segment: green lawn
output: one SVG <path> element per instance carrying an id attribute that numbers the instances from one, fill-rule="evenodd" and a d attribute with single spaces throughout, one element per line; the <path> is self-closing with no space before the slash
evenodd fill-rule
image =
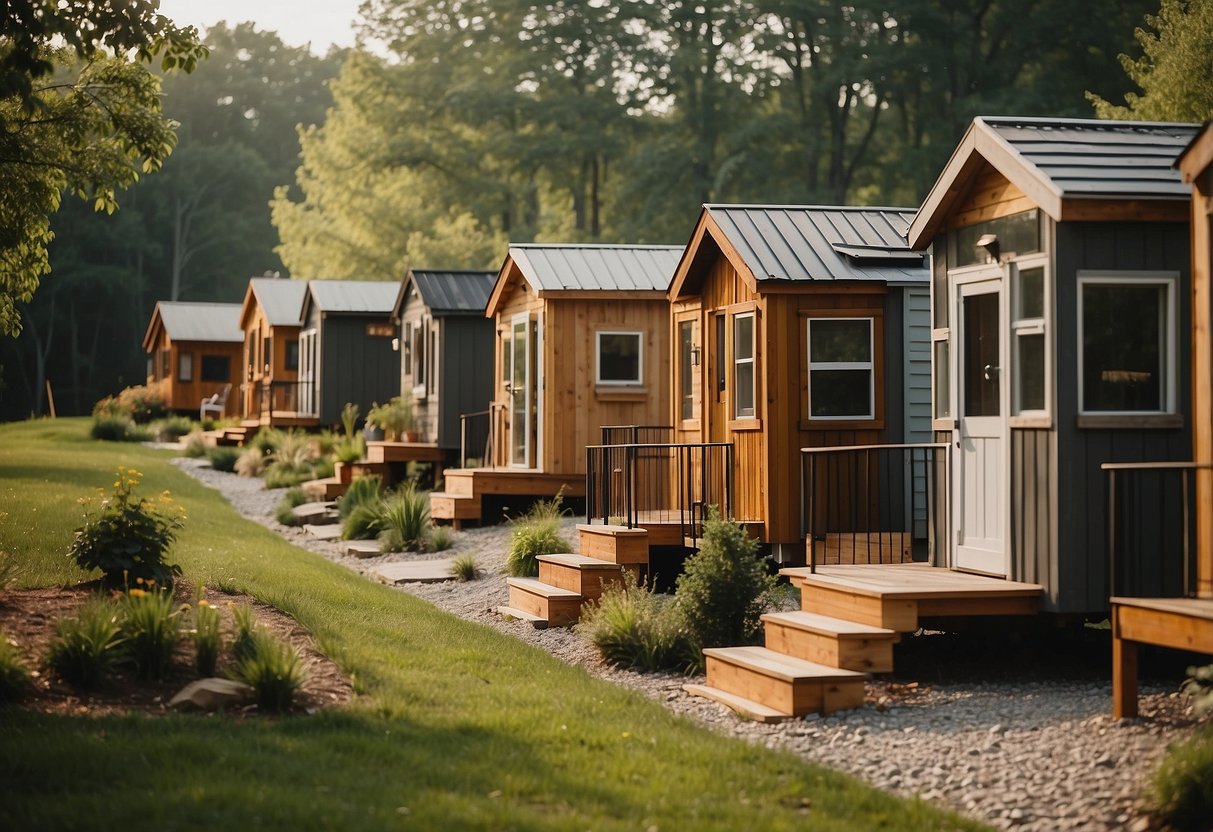
<path id="1" fill-rule="evenodd" d="M 193 581 L 245 591 L 292 614 L 354 679 L 360 695 L 350 707 L 305 717 L 238 720 L 220 716 L 73 718 L 33 716 L 19 710 L 0 711 L 0 829 L 518 829 L 556 830 L 973 829 L 982 827 L 917 802 L 902 801 L 796 759 L 714 735 L 635 694 L 593 678 L 503 634 L 452 617 L 408 595 L 370 582 L 239 517 L 222 497 L 171 467 L 164 452 L 89 440 L 84 419 L 0 425 L 0 547 L 18 556 L 24 586 L 56 585 L 86 578 L 63 554 L 82 515 L 75 499 L 109 486 L 120 463 L 144 472 L 146 494 L 170 488 L 190 515 L 173 556 Z"/>

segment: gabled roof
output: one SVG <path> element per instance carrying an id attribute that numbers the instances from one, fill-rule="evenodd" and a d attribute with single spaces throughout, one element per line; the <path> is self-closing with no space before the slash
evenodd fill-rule
<path id="1" fill-rule="evenodd" d="M 307 281 L 268 277 L 256 277 L 250 279 L 242 308 L 240 322 L 242 327 L 246 326 L 252 309 L 253 299 L 261 307 L 270 326 L 299 325 L 301 321 L 300 312 L 304 295 L 307 288 Z"/>
<path id="2" fill-rule="evenodd" d="M 663 294 L 675 270 L 682 248 L 677 246 L 665 246 L 565 244 L 516 244 L 511 246 L 498 276 L 485 313 L 491 317 L 495 313 L 511 274 L 515 269 L 540 298 L 560 293 L 602 292 L 607 293 L 647 293 L 657 296 Z"/>
<path id="3" fill-rule="evenodd" d="M 914 211 L 907 208 L 777 205 L 729 205 L 705 204 L 696 228 L 680 262 L 670 288 L 670 298 L 680 297 L 689 281 L 696 282 L 695 264 L 701 262 L 700 249 L 705 237 L 709 237 L 752 289 L 757 290 L 760 283 L 773 281 L 792 282 L 866 281 L 890 284 L 926 284 L 930 274 L 923 254 L 910 250 L 903 238 Z"/>
<path id="4" fill-rule="evenodd" d="M 488 271 L 412 269 L 400 287 L 393 314 L 399 317 L 411 287 L 415 286 L 425 305 L 436 315 L 472 315 L 483 316 L 496 279 L 496 273 Z"/>
<path id="5" fill-rule="evenodd" d="M 144 349 L 149 350 L 154 346 L 156 332 L 162 327 L 171 341 L 242 343 L 244 336 L 239 323 L 242 304 L 232 303 L 183 302 L 159 301 L 156 305 L 143 341 Z"/>
<path id="6" fill-rule="evenodd" d="M 955 204 L 965 196 L 971 177 L 987 162 L 1054 220 L 1065 220 L 1067 203 L 1086 200 L 1183 201 L 1189 196 L 1171 162 L 1192 138 L 1199 126 L 1191 124 L 1075 119 L 1056 119 L 1013 117 L 977 117 L 970 126 L 910 226 L 908 237 L 912 248 L 925 248 Z"/>
<path id="7" fill-rule="evenodd" d="M 323 312 L 339 314 L 380 314 L 387 317 L 392 313 L 401 283 L 394 281 L 333 280 L 310 280 L 304 295 L 300 315 L 301 320 L 306 318 L 313 304 Z"/>

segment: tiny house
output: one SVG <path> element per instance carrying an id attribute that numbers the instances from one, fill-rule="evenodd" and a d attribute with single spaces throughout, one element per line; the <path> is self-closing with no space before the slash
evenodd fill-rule
<path id="1" fill-rule="evenodd" d="M 215 396 L 222 399 L 224 416 L 238 414 L 238 371 L 244 335 L 240 327 L 241 305 L 232 303 L 175 302 L 162 301 L 156 304 L 142 345 L 148 354 L 148 385 L 160 388 L 171 410 L 192 414 L 198 413 L 201 400 Z"/>
<path id="2" fill-rule="evenodd" d="M 269 277 L 251 278 L 241 307 L 240 326 L 244 333 L 242 393 L 242 414 L 245 418 L 267 424 L 278 424 L 292 419 L 299 410 L 298 382 L 300 317 L 303 298 L 307 285 L 305 281 Z"/>
<path id="3" fill-rule="evenodd" d="M 493 272 L 412 269 L 401 286 L 392 313 L 399 327 L 400 391 L 412 397 L 420 441 L 447 451 L 452 459 L 461 446 L 462 431 L 461 415 L 486 410 L 493 391 L 493 366 L 488 357 L 493 353 L 494 325 L 483 314 L 496 279 Z"/>
<path id="4" fill-rule="evenodd" d="M 400 391 L 400 367 L 396 327 L 392 315 L 401 284 L 391 281 L 311 280 L 303 296 L 300 317 L 302 323 L 299 338 L 299 412 L 321 425 L 337 425 L 345 403 L 355 403 L 365 415 L 374 403 L 388 401 Z"/>
<path id="5" fill-rule="evenodd" d="M 908 249 L 903 236 L 913 214 L 909 209 L 790 206 L 705 205 L 667 291 L 674 358 L 670 379 L 675 442 L 732 444 L 733 514 L 767 545 L 779 562 L 805 562 L 800 464 L 800 448 L 901 443 L 929 439 L 929 275 L 924 254 Z"/>
<path id="6" fill-rule="evenodd" d="M 1108 608 L 1110 574 L 1107 495 L 1101 464 L 1190 459 L 1191 448 L 1189 332 L 1191 327 L 1188 192 L 1171 163 L 1196 132 L 1194 125 L 1059 119 L 979 118 L 973 122 L 911 224 L 907 240 L 914 249 L 932 251 L 933 428 L 939 441 L 951 443 L 951 527 L 947 564 L 954 569 L 1043 585 L 1042 609 L 1058 613 L 1095 613 Z M 1160 527 L 1180 525 L 1173 505 L 1161 503 L 1153 519 Z M 1151 585 L 1155 572 L 1119 576 Z"/>

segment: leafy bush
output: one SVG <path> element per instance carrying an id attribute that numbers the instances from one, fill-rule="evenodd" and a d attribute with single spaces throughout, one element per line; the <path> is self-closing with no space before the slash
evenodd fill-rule
<path id="1" fill-rule="evenodd" d="M 433 552 L 449 550 L 453 544 L 453 533 L 449 527 L 443 526 L 432 526 L 428 534 L 426 544 L 426 548 Z"/>
<path id="2" fill-rule="evenodd" d="M 99 416 L 94 418 L 90 433 L 92 438 L 104 441 L 113 441 L 117 442 L 128 441 L 128 433 L 133 432 L 134 424 L 130 419 L 123 416 Z"/>
<path id="3" fill-rule="evenodd" d="M 471 554 L 465 554 L 453 559 L 451 566 L 451 573 L 459 582 L 469 582 L 477 579 L 481 576 L 481 571 L 478 566 L 475 556 Z"/>
<path id="4" fill-rule="evenodd" d="M 1179 830 L 1207 830 L 1213 814 L 1213 729 L 1207 726 L 1188 740 L 1173 747 L 1155 772 L 1151 786 L 1151 797 L 1154 810 L 1169 827 Z"/>
<path id="5" fill-rule="evenodd" d="M 697 666 L 700 658 L 697 644 L 685 628 L 681 617 L 671 598 L 654 593 L 638 584 L 629 572 L 622 583 L 608 587 L 596 603 L 584 605 L 577 630 L 595 646 L 604 660 L 612 665 L 646 671 L 673 669 L 687 671 Z"/>
<path id="6" fill-rule="evenodd" d="M 302 520 L 293 513 L 294 508 L 307 502 L 308 498 L 306 493 L 301 487 L 292 487 L 284 496 L 275 509 L 275 519 L 284 526 L 298 526 L 303 524 Z"/>
<path id="7" fill-rule="evenodd" d="M 0 703 L 5 703 L 19 701 L 29 692 L 31 679 L 29 670 L 23 661 L 17 643 L 10 640 L 3 630 L 0 630 Z"/>
<path id="8" fill-rule="evenodd" d="M 344 519 L 359 505 L 379 503 L 381 496 L 381 478 L 376 475 L 367 475 L 353 479 L 343 496 L 337 500 L 338 514 Z"/>
<path id="9" fill-rule="evenodd" d="M 99 569 L 103 572 L 106 583 L 112 586 L 126 585 L 128 581 L 149 581 L 160 587 L 171 588 L 174 576 L 181 574 L 180 566 L 165 563 L 164 559 L 184 521 L 184 508 L 173 501 L 168 491 L 163 492 L 156 502 L 137 496 L 135 491 L 142 476 L 138 471 L 119 466 L 112 495 L 102 500 L 98 514 L 86 516 L 85 525 L 76 530 L 68 554 L 83 570 Z"/>
<path id="10" fill-rule="evenodd" d="M 268 461 L 260 449 L 253 447 L 248 447 L 241 452 L 233 467 L 234 472 L 245 477 L 256 477 L 261 475 L 267 466 Z"/>
<path id="11" fill-rule="evenodd" d="M 195 652 L 195 667 L 199 676 L 204 677 L 214 676 L 222 643 L 219 613 L 204 597 L 198 597 L 193 612 L 193 636 Z"/>
<path id="12" fill-rule="evenodd" d="M 254 447 L 260 449 L 266 456 L 273 455 L 285 437 L 286 432 L 280 429 L 271 427 L 266 427 L 258 430 L 246 444 L 246 447 Z"/>
<path id="13" fill-rule="evenodd" d="M 229 446 L 217 446 L 207 449 L 206 455 L 215 471 L 233 472 L 237 461 L 242 453 L 240 448 Z"/>
<path id="14" fill-rule="evenodd" d="M 561 553 L 570 551 L 570 545 L 560 534 L 560 521 L 565 512 L 562 506 L 562 493 L 558 493 L 551 501 L 538 501 L 531 506 L 527 513 L 511 521 L 513 528 L 506 566 L 510 575 L 522 577 L 533 577 L 538 575 L 538 563 L 536 559 L 539 555 Z"/>
<path id="15" fill-rule="evenodd" d="M 252 633 L 250 650 L 239 662 L 236 672 L 238 679 L 253 688 L 255 701 L 261 709 L 272 712 L 284 712 L 292 705 L 295 694 L 305 681 L 306 675 L 301 659 L 293 646 L 288 643 L 277 640 L 258 627 Z"/>
<path id="16" fill-rule="evenodd" d="M 331 456 L 319 459 L 313 460 L 311 474 L 311 478 L 315 479 L 328 478 L 333 476 L 335 471 L 334 462 Z"/>
<path id="17" fill-rule="evenodd" d="M 61 619 L 57 622 L 55 639 L 51 643 L 47 659 L 49 666 L 65 681 L 80 688 L 92 688 L 106 680 L 121 657 L 120 650 L 122 642 L 119 609 L 115 603 L 106 598 L 94 597 L 83 604 L 75 616 Z"/>
<path id="18" fill-rule="evenodd" d="M 156 425 L 155 435 L 158 441 L 167 442 L 175 442 L 183 436 L 190 434 L 193 429 L 193 423 L 188 417 L 180 416 L 168 416 Z"/>
<path id="19" fill-rule="evenodd" d="M 180 611 L 176 606 L 169 591 L 157 588 L 153 583 L 146 589 L 136 587 L 129 590 L 124 599 L 121 627 L 124 640 L 124 650 L 135 666 L 137 672 L 142 678 L 155 679 L 163 678 L 171 664 L 173 653 L 180 638 Z"/>
<path id="20" fill-rule="evenodd" d="M 196 431 L 189 434 L 186 439 L 183 453 L 186 457 L 193 458 L 200 458 L 207 455 L 207 446 L 201 431 Z"/>
<path id="21" fill-rule="evenodd" d="M 767 607 L 776 582 L 767 572 L 764 562 L 757 555 L 758 542 L 747 536 L 743 527 L 735 522 L 723 520 L 713 508 L 705 522 L 700 551 L 686 560 L 683 573 L 677 578 L 675 598 L 680 612 L 691 635 L 704 647 L 740 645 L 753 642 L 760 631 L 760 617 Z"/>
<path id="22" fill-rule="evenodd" d="M 164 397 L 158 390 L 145 386 L 134 386 L 125 389 L 115 397 L 106 397 L 97 402 L 93 410 L 94 417 L 100 416 L 105 417 L 124 416 L 138 424 L 145 424 L 168 415 L 167 403 Z"/>
<path id="23" fill-rule="evenodd" d="M 416 490 L 410 483 L 382 501 L 378 511 L 379 540 L 383 551 L 417 550 L 424 546 L 430 522 L 428 493 Z"/>
<path id="24" fill-rule="evenodd" d="M 368 413 L 366 420 L 368 424 L 381 428 L 384 432 L 387 439 L 391 441 L 398 441 L 404 432 L 416 430 L 416 423 L 414 405 L 411 393 L 400 396 L 394 397 L 386 404 L 373 406 Z"/>

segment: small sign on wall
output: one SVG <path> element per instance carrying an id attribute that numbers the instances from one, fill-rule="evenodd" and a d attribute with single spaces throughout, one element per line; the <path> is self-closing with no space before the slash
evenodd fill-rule
<path id="1" fill-rule="evenodd" d="M 389 323 L 371 323 L 366 325 L 366 333 L 368 337 L 381 337 L 392 338 L 396 337 L 396 330 L 395 326 Z"/>

